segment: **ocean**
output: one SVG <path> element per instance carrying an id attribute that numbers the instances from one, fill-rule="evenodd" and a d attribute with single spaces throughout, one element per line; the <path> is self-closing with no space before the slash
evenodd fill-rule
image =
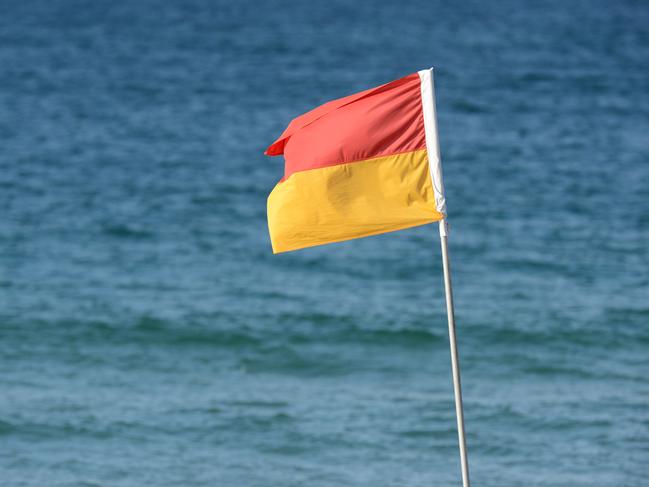
<path id="1" fill-rule="evenodd" d="M 0 19 L 0 487 L 36 486 L 411 487 L 461 485 L 438 231 L 435 225 L 273 256 L 266 226 L 266 197 L 283 172 L 283 160 L 262 154 L 292 118 L 322 103 L 434 65 L 440 137 L 451 232 L 449 236 L 471 476 L 475 487 L 642 487 L 649 484 L 649 5 L 642 1 L 451 2 L 147 1 L 3 1 Z"/>

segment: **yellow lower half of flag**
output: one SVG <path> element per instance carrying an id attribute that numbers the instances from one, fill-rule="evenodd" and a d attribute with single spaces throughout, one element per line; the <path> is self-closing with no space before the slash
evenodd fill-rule
<path id="1" fill-rule="evenodd" d="M 298 172 L 278 184 L 268 197 L 268 223 L 274 253 L 282 252 L 394 231 L 441 220 L 445 217 L 436 208 L 427 155 L 427 150 L 415 151 Z"/>

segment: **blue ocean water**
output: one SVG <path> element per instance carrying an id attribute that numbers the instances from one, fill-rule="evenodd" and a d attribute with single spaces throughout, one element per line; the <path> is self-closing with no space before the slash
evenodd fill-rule
<path id="1" fill-rule="evenodd" d="M 359 2 L 215 2 L 193 0 L 181 2 L 3 1 L 0 20 L 0 486 L 459 486 L 459 468 L 437 227 L 430 226 L 273 257 L 266 230 L 265 199 L 282 172 L 282 160 L 261 155 L 292 117 L 321 103 L 435 65 L 441 144 L 452 233 L 450 238 L 471 472 L 474 486 L 649 486 L 649 6 L 641 1 Z"/>

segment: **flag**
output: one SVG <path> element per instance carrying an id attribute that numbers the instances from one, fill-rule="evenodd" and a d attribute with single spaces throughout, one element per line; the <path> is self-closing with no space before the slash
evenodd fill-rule
<path id="1" fill-rule="evenodd" d="M 389 232 L 434 222 L 446 218 L 445 202 L 438 148 L 432 69 L 421 71 L 372 89 L 329 102 L 294 119 L 280 136 L 264 153 L 271 156 L 284 155 L 285 163 L 284 176 L 271 192 L 267 206 L 269 232 L 274 253 L 282 252 Z"/>

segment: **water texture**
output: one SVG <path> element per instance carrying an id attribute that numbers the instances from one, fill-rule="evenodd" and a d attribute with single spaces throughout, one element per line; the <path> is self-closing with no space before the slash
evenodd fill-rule
<path id="1" fill-rule="evenodd" d="M 0 4 L 0 486 L 87 486 L 380 487 L 459 486 L 459 468 L 437 227 L 430 226 L 273 257 L 267 235 L 264 200 L 282 172 L 282 158 L 268 159 L 261 154 L 293 117 L 321 103 L 435 65 L 441 145 L 452 231 L 450 240 L 471 469 L 475 486 L 638 487 L 649 485 L 649 6 L 636 1 L 467 2 L 300 2 L 6 1 Z"/>

